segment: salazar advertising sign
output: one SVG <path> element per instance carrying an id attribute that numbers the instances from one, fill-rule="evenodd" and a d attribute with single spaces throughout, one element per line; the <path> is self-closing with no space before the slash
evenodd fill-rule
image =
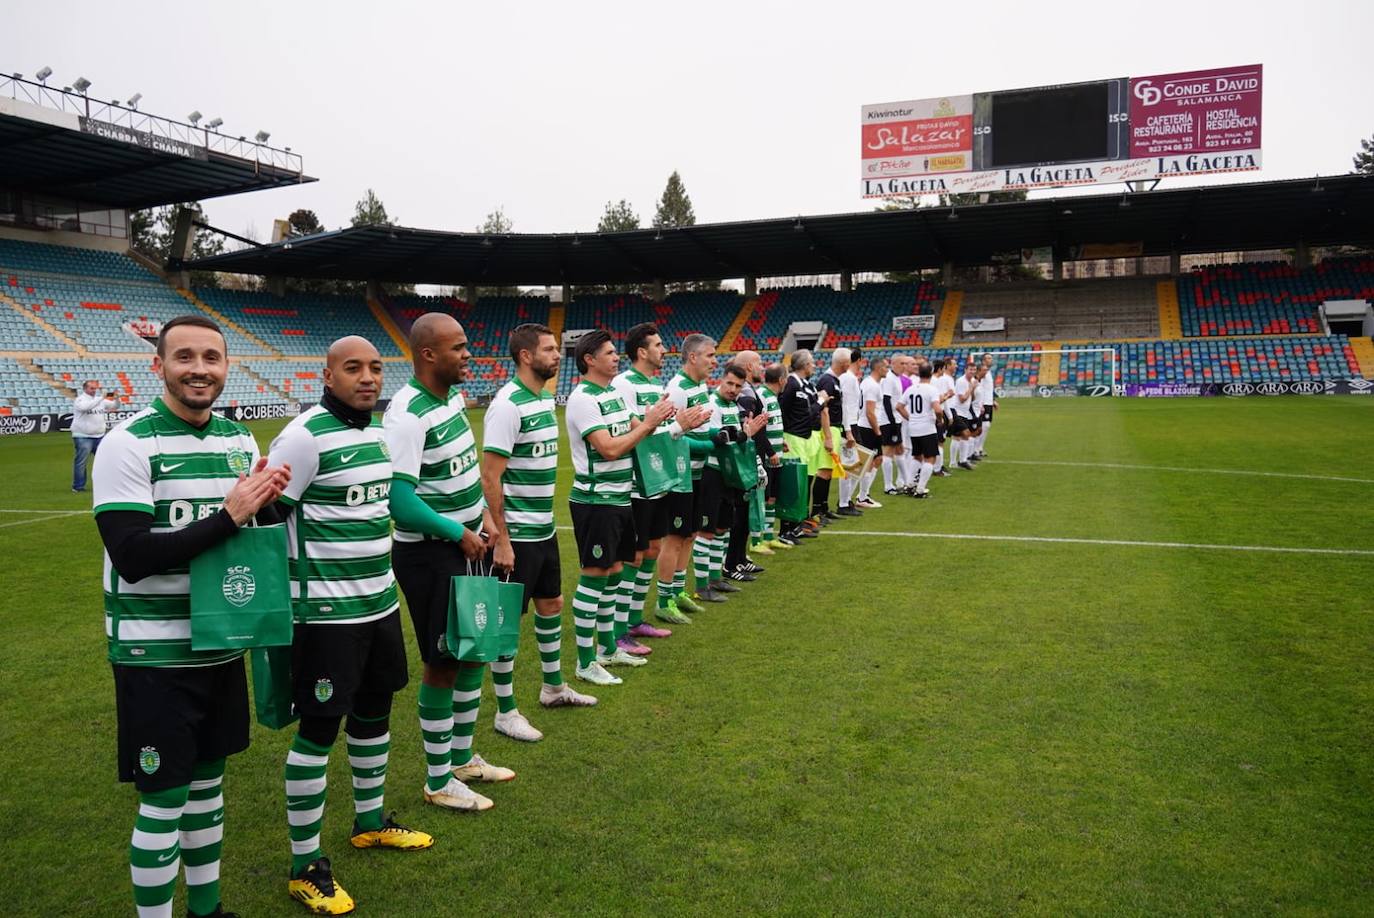
<path id="1" fill-rule="evenodd" d="M 973 96 L 965 95 L 864 106 L 862 113 L 862 156 L 864 176 L 876 178 L 891 175 L 914 176 L 968 172 L 972 169 L 973 132 L 972 116 Z"/>

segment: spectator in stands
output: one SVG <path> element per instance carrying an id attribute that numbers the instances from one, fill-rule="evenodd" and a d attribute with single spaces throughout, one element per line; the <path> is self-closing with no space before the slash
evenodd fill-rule
<path id="1" fill-rule="evenodd" d="M 107 429 L 107 414 L 116 410 L 119 404 L 113 391 L 99 395 L 99 381 L 93 379 L 84 381 L 82 392 L 75 397 L 73 404 L 72 432 L 75 451 L 73 467 L 72 489 L 73 493 L 83 493 L 86 486 L 88 461 L 95 453 Z"/>

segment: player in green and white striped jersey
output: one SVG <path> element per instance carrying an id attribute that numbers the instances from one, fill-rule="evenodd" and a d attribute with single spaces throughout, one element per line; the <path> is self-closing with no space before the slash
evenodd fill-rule
<path id="1" fill-rule="evenodd" d="M 491 808 L 492 801 L 466 787 L 468 781 L 497 782 L 513 779 L 513 771 L 491 765 L 472 751 L 472 739 L 479 706 L 484 665 L 456 660 L 448 653 L 445 638 L 452 577 L 477 571 L 487 550 L 481 530 L 492 531 L 482 496 L 475 439 L 458 386 L 466 376 L 469 355 L 466 333 L 453 316 L 430 312 L 416 319 L 409 334 L 414 376 L 393 395 L 383 419 L 384 435 L 392 463 L 391 512 L 396 527 L 392 563 L 411 617 L 424 666 L 417 700 L 427 767 L 424 800 L 449 809 L 475 811 Z M 510 672 L 498 677 L 493 663 L 493 678 L 498 695 Z M 529 730 L 517 710 L 512 718 Z"/>
<path id="2" fill-rule="evenodd" d="M 698 437 L 689 435 L 687 439 L 691 455 L 692 494 L 673 492 L 668 499 L 672 502 L 669 530 L 665 538 L 659 566 L 658 607 L 673 612 L 699 613 L 703 608 L 686 589 L 686 572 L 691 553 L 689 547 L 698 528 L 704 506 L 708 501 L 701 492 L 701 476 L 712 445 Z M 692 334 L 684 338 L 681 347 L 682 367 L 667 386 L 669 398 L 680 413 L 698 406 L 708 406 L 709 392 L 705 383 L 716 366 L 715 341 L 706 335 Z"/>
<path id="3" fill-rule="evenodd" d="M 563 606 L 559 549 L 553 521 L 553 504 L 559 448 L 555 401 L 545 384 L 557 377 L 561 360 L 557 339 L 547 326 L 528 322 L 513 329 L 508 348 L 516 367 L 515 378 L 499 390 L 485 413 L 481 484 L 491 513 L 493 528 L 493 564 L 524 586 L 521 615 L 533 599 L 535 611 L 534 628 L 541 661 L 542 679 L 539 701 L 545 707 L 596 705 L 597 698 L 575 691 L 564 682 L 561 671 L 561 613 Z"/>
<path id="4" fill-rule="evenodd" d="M 765 510 L 765 539 L 763 545 L 774 550 L 789 550 L 796 547 L 791 541 L 783 539 L 776 526 L 776 508 L 778 481 L 778 471 L 785 445 L 781 406 L 778 397 L 787 374 L 786 368 L 780 364 L 772 364 L 764 369 L 762 385 L 754 386 L 767 416 L 766 433 L 773 452 L 767 464 L 768 486 Z"/>
<path id="5" fill-rule="evenodd" d="M 192 559 L 229 538 L 282 493 L 290 478 L 290 468 L 268 466 L 247 428 L 210 411 L 227 378 L 228 362 L 224 338 L 215 322 L 200 314 L 169 319 L 159 334 L 152 370 L 163 380 L 163 395 L 105 436 L 93 468 L 94 513 L 105 550 L 103 582 L 108 653 L 114 672 L 120 781 L 133 782 L 140 795 L 129 855 L 135 904 L 139 916 L 170 918 L 178 874 L 184 862 L 188 915 L 221 914 L 219 872 L 224 810 L 221 789 L 226 757 L 248 747 L 247 690 L 242 651 L 194 651 L 191 646 L 189 565 Z"/>
<path id="6" fill-rule="evenodd" d="M 637 666 L 648 661 L 615 646 L 614 617 L 622 563 L 633 560 L 636 552 L 635 522 L 629 501 L 632 487 L 632 449 L 672 416 L 675 410 L 666 396 L 644 409 L 642 420 L 634 416 L 622 392 L 612 387 L 620 358 L 609 332 L 599 328 L 580 337 L 574 351 L 578 370 L 584 378 L 569 396 L 564 414 L 573 456 L 574 479 L 570 502 L 574 531 L 579 551 L 581 574 L 573 602 L 579 664 L 575 672 L 579 679 L 602 685 L 618 684 L 621 680 L 603 669 L 605 664 Z"/>
<path id="7" fill-rule="evenodd" d="M 399 826 L 382 810 L 390 742 L 389 721 L 393 697 L 409 681 L 396 587 L 391 565 L 391 522 L 389 508 L 392 466 L 380 423 L 372 415 L 381 391 L 383 364 L 375 347 L 365 338 L 350 336 L 334 342 L 326 355 L 323 400 L 290 422 L 270 445 L 269 462 L 289 463 L 294 476 L 279 501 L 287 516 L 295 627 L 292 664 L 293 704 L 301 718 L 285 766 L 287 813 L 292 850 L 289 892 L 314 913 L 342 914 L 353 909 L 353 900 L 336 881 L 321 845 L 328 759 L 344 716 L 356 815 L 350 841 L 355 848 L 384 847 L 414 851 L 432 846 L 432 836 Z"/>
<path id="8" fill-rule="evenodd" d="M 668 637 L 671 631 L 654 627 L 643 620 L 643 610 L 657 566 L 664 537 L 668 534 L 675 496 L 670 493 L 646 497 L 637 471 L 630 492 L 636 532 L 636 553 L 633 562 L 628 562 L 622 572 L 615 616 L 616 645 L 632 654 L 647 654 L 650 649 L 634 639 L 640 637 Z M 613 383 L 635 417 L 642 419 L 646 410 L 665 396 L 666 389 L 659 377 L 666 349 L 656 326 L 651 323 L 642 323 L 631 328 L 626 337 L 625 349 L 632 362 L 631 368 L 618 375 Z M 661 423 L 654 436 L 680 439 L 685 429 L 691 429 L 709 418 L 709 409 L 704 405 L 677 412 L 675 419 Z M 685 615 L 666 601 L 659 605 L 658 617 L 671 623 L 690 623 Z M 683 519 L 690 515 L 691 493 L 689 489 L 677 502 L 686 504 Z"/>

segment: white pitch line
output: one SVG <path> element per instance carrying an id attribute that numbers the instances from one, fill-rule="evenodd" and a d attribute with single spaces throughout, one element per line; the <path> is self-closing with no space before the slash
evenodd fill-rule
<path id="1" fill-rule="evenodd" d="M 5 523 L 0 523 L 0 529 L 51 521 L 68 518 L 74 515 L 84 514 L 87 511 L 61 511 L 63 512 L 52 513 L 32 519 L 28 519 Z"/>
<path id="2" fill-rule="evenodd" d="M 1098 463 L 1040 460 L 1022 460 L 988 459 L 994 464 L 1114 469 L 1182 472 L 1314 480 L 1348 483 L 1374 484 L 1374 479 L 1250 470 L 1179 467 L 1107 463 Z"/>
<path id="3" fill-rule="evenodd" d="M 995 535 L 926 532 L 831 530 L 824 535 L 866 536 L 1012 542 L 1071 544 L 1227 551 L 1330 555 L 1374 557 L 1374 550 L 1244 545 L 1212 543 L 1198 543 L 1058 537 Z"/>
<path id="4" fill-rule="evenodd" d="M 39 508 L 37 509 L 0 509 L 0 513 L 25 514 L 74 514 L 88 512 L 84 510 L 77 510 L 50 508 Z"/>

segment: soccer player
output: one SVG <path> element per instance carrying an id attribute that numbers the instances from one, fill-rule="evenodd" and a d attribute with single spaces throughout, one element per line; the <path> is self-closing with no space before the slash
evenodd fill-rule
<path id="1" fill-rule="evenodd" d="M 995 375 L 993 367 L 993 359 L 991 354 L 984 354 L 980 370 L 979 385 L 980 402 L 983 409 L 983 423 L 982 430 L 975 447 L 975 458 L 980 460 L 986 457 L 984 446 L 992 424 L 994 412 L 997 408 L 995 385 Z"/>
<path id="2" fill-rule="evenodd" d="M 951 460 L 954 454 L 953 439 L 953 400 L 954 382 L 952 376 L 954 369 L 954 362 L 952 358 L 941 358 L 934 362 L 933 383 L 941 397 L 942 414 L 936 418 L 941 445 L 948 441 Z M 934 477 L 948 477 L 949 473 L 945 466 L 944 449 L 936 457 Z"/>
<path id="3" fill-rule="evenodd" d="M 880 508 L 882 504 L 871 499 L 870 491 L 884 458 L 880 433 L 882 405 L 882 384 L 887 374 L 888 368 L 886 358 L 874 357 L 869 361 L 870 373 L 862 382 L 860 388 L 860 408 L 857 421 L 857 443 L 875 454 L 873 462 L 861 478 L 856 495 L 856 503 L 863 508 Z"/>
<path id="4" fill-rule="evenodd" d="M 954 383 L 953 414 L 952 425 L 953 441 L 951 448 L 951 463 L 962 469 L 969 471 L 973 470 L 973 465 L 967 460 L 971 451 L 972 401 L 974 394 L 974 384 L 975 364 L 969 360 L 964 372 Z"/>
<path id="5" fill-rule="evenodd" d="M 845 409 L 843 393 L 845 388 L 843 380 L 850 377 L 848 371 L 852 361 L 849 348 L 839 347 L 833 351 L 830 366 L 820 377 L 816 384 L 817 390 L 827 395 L 826 416 L 828 438 L 825 444 L 827 454 L 837 452 L 839 446 L 848 444 L 853 438 L 844 422 Z M 853 509 L 849 504 L 853 486 L 846 487 L 849 477 L 841 478 L 839 507 L 832 513 L 828 508 L 828 483 L 822 487 L 826 495 L 826 503 L 820 507 L 821 512 L 830 518 L 861 516 L 861 512 Z"/>
<path id="6" fill-rule="evenodd" d="M 498 391 L 485 413 L 481 467 L 482 489 L 490 512 L 494 566 L 525 586 L 521 614 L 533 599 L 535 633 L 540 656 L 542 677 L 539 701 L 543 707 L 585 707 L 597 704 L 596 697 L 577 692 L 565 683 L 561 671 L 561 613 L 564 604 L 561 586 L 561 564 L 553 516 L 553 502 L 557 471 L 559 436 L 553 394 L 546 389 L 546 382 L 557 377 L 561 359 L 557 338 L 549 327 L 531 322 L 515 327 L 509 338 L 509 351 L 516 368 L 515 377 Z M 510 669 L 502 674 L 508 690 L 504 697 L 498 685 L 498 702 L 517 711 L 510 690 Z"/>
<path id="7" fill-rule="evenodd" d="M 230 537 L 279 496 L 290 481 L 290 468 L 268 466 L 248 429 L 211 411 L 225 384 L 228 368 L 225 340 L 217 325 L 204 315 L 186 315 L 167 320 L 159 334 L 151 369 L 163 382 L 163 392 L 150 406 L 117 425 L 104 439 L 93 466 L 94 514 L 104 548 L 103 570 L 105 626 L 115 686 L 119 780 L 133 783 L 140 797 L 129 853 L 134 902 L 140 918 L 170 918 L 178 874 L 184 862 L 189 916 L 229 916 L 221 907 L 219 874 L 224 811 L 221 789 L 226 757 L 246 749 L 250 740 L 243 651 L 195 651 L 191 646 L 189 562 Z"/>
<path id="8" fill-rule="evenodd" d="M 939 445 L 935 417 L 942 408 L 941 396 L 932 383 L 933 369 L 929 363 L 922 363 L 918 370 L 918 382 L 908 388 L 905 395 L 909 416 L 908 428 L 912 457 L 918 457 L 920 465 L 915 484 L 914 497 L 929 498 L 928 483 L 933 472 L 935 457 L 939 450 Z"/>
<path id="9" fill-rule="evenodd" d="M 879 433 L 882 451 L 886 461 L 882 465 L 885 493 L 891 495 L 896 494 L 901 482 L 903 446 L 903 417 L 899 414 L 903 409 L 902 400 L 901 375 L 905 358 L 900 354 L 892 358 L 887 372 L 881 380 L 881 401 L 879 407 Z"/>
<path id="10" fill-rule="evenodd" d="M 737 352 L 733 362 L 743 368 L 747 377 L 736 400 L 742 419 L 764 416 L 763 426 L 752 437 L 761 469 L 758 488 L 763 489 L 766 509 L 768 474 L 768 467 L 779 463 L 775 448 L 768 434 L 769 414 L 762 396 L 764 373 L 761 356 L 753 350 Z M 747 557 L 750 548 L 760 554 L 771 555 L 775 550 L 764 544 L 763 531 L 752 532 L 749 525 L 749 503 L 753 496 L 751 491 L 736 509 L 736 516 L 731 535 L 731 542 L 726 559 L 727 576 L 739 580 L 748 580 L 765 570 Z"/>
<path id="11" fill-rule="evenodd" d="M 778 399 L 787 371 L 781 364 L 771 364 L 763 370 L 762 386 L 756 386 L 755 390 L 767 416 L 765 431 L 771 452 L 765 465 L 768 477 L 766 489 L 764 548 L 790 550 L 796 546 L 796 540 L 780 532 L 776 524 L 776 505 L 779 487 L 778 472 L 785 447 L 781 407 Z"/>
<path id="12" fill-rule="evenodd" d="M 485 664 L 453 659 L 445 642 L 452 577 L 470 573 L 487 552 L 480 530 L 492 528 L 480 485 L 475 439 L 458 385 L 464 380 L 470 355 L 464 329 L 451 315 L 429 312 L 416 319 L 409 334 L 414 376 L 394 394 L 383 417 L 383 435 L 392 463 L 390 509 L 394 522 L 393 569 L 408 606 L 423 665 L 417 709 L 428 772 L 422 798 L 433 805 L 462 812 L 490 809 L 492 800 L 469 789 L 467 781 L 498 782 L 513 779 L 514 771 L 490 765 L 471 750 Z M 515 715 L 519 722 L 512 729 L 518 739 L 538 739 L 521 716 Z M 498 697 L 502 687 L 494 671 Z"/>
<path id="13" fill-rule="evenodd" d="M 366 338 L 351 336 L 334 341 L 326 354 L 323 401 L 292 420 L 271 444 L 268 463 L 292 467 L 293 475 L 278 504 L 287 520 L 295 624 L 292 657 L 293 704 L 301 719 L 285 764 L 286 803 L 292 851 L 289 894 L 313 913 L 336 915 L 353 911 L 354 901 L 334 877 L 321 845 L 328 759 L 344 716 L 355 816 L 350 842 L 356 848 L 424 849 L 434 844 L 430 835 L 400 826 L 382 810 L 390 742 L 389 721 L 393 697 L 409 681 L 395 580 L 391 569 L 389 500 L 393 470 L 381 425 L 372 415 L 381 391 L 383 364 L 375 347 Z"/>
<path id="14" fill-rule="evenodd" d="M 696 582 L 705 581 L 710 592 L 700 591 L 705 601 L 719 601 L 724 593 L 738 592 L 739 588 L 726 581 L 727 572 L 725 561 L 730 551 L 731 531 L 744 493 L 725 483 L 720 464 L 721 452 L 752 437 L 764 428 L 767 418 L 760 414 L 747 421 L 741 421 L 737 398 L 747 379 L 747 369 L 733 361 L 727 366 L 719 384 L 711 397 L 711 418 L 704 430 L 688 435 L 709 441 L 712 449 L 701 479 L 702 490 L 707 496 L 708 516 L 699 521 L 698 545 L 705 544 L 707 551 L 694 556 Z M 735 578 L 745 580 L 754 579 L 751 572 L 749 577 Z M 709 510 L 713 501 L 716 509 Z"/>
<path id="15" fill-rule="evenodd" d="M 604 665 L 643 666 L 647 661 L 616 646 L 614 628 L 618 586 L 624 562 L 633 561 L 636 553 L 635 523 L 630 499 L 633 479 L 631 450 L 673 416 L 673 404 L 665 395 L 644 409 L 642 420 L 633 415 L 622 391 L 612 387 L 619 364 L 619 355 L 609 332 L 599 328 L 580 337 L 573 353 L 582 380 L 569 396 L 564 413 L 575 470 L 570 505 L 581 570 L 573 605 L 578 659 L 577 678 L 599 685 L 618 685 L 622 680 L 605 670 Z"/>
<path id="16" fill-rule="evenodd" d="M 858 443 L 857 427 L 859 414 L 862 408 L 861 385 L 867 363 L 858 347 L 849 350 L 849 368 L 840 378 L 842 405 L 842 433 L 845 447 L 853 449 Z M 853 510 L 855 515 L 862 515 L 862 510 L 856 504 L 855 496 L 859 488 L 861 477 L 851 473 L 841 480 L 840 485 L 838 515 L 851 515 L 844 512 L 845 508 Z"/>
<path id="17" fill-rule="evenodd" d="M 696 547 L 692 541 L 706 510 L 701 487 L 701 479 L 710 447 L 698 438 L 688 437 L 693 488 L 690 510 L 684 497 L 674 494 L 668 533 L 664 541 L 664 554 L 672 559 L 671 565 L 664 559 L 659 566 L 659 603 L 662 610 L 666 592 L 673 610 L 695 614 L 704 610 L 698 601 L 700 594 L 695 597 L 686 589 L 686 567 Z M 682 366 L 679 372 L 668 384 L 668 395 L 677 411 L 685 413 L 687 409 L 708 404 L 709 394 L 706 382 L 716 365 L 715 341 L 706 335 L 692 334 L 685 337 L 681 345 Z M 706 583 L 697 583 L 696 587 L 699 591 Z"/>
<path id="18" fill-rule="evenodd" d="M 637 542 L 635 558 L 622 569 L 616 613 L 616 645 L 628 653 L 646 655 L 650 649 L 636 638 L 662 638 L 670 636 L 672 630 L 657 628 L 643 620 L 643 612 L 668 530 L 673 502 L 669 493 L 647 498 L 637 474 L 632 480 L 631 501 Z M 666 351 L 657 327 L 649 322 L 632 327 L 626 336 L 625 349 L 632 362 L 631 368 L 618 375 L 613 383 L 635 418 L 642 420 L 647 409 L 665 398 L 666 390 L 659 377 Z M 664 422 L 652 436 L 680 437 L 685 424 L 693 428 L 708 419 L 710 412 L 706 406 L 697 406 L 678 413 L 675 420 Z M 670 596 L 658 606 L 660 618 L 684 617 L 672 604 Z"/>
<path id="19" fill-rule="evenodd" d="M 811 380 L 815 368 L 812 353 L 806 349 L 799 349 L 792 354 L 790 364 L 791 371 L 779 395 L 784 427 L 784 442 L 790 457 L 799 459 L 806 463 L 809 478 L 808 493 L 812 495 L 813 510 L 822 486 L 815 483 L 821 470 L 820 454 L 823 445 L 820 436 L 812 436 L 822 428 L 823 409 L 829 397 L 817 391 Z M 796 538 L 816 538 L 823 519 L 814 515 L 805 523 L 792 525 L 786 532 Z M 830 468 L 826 465 L 827 487 Z"/>

